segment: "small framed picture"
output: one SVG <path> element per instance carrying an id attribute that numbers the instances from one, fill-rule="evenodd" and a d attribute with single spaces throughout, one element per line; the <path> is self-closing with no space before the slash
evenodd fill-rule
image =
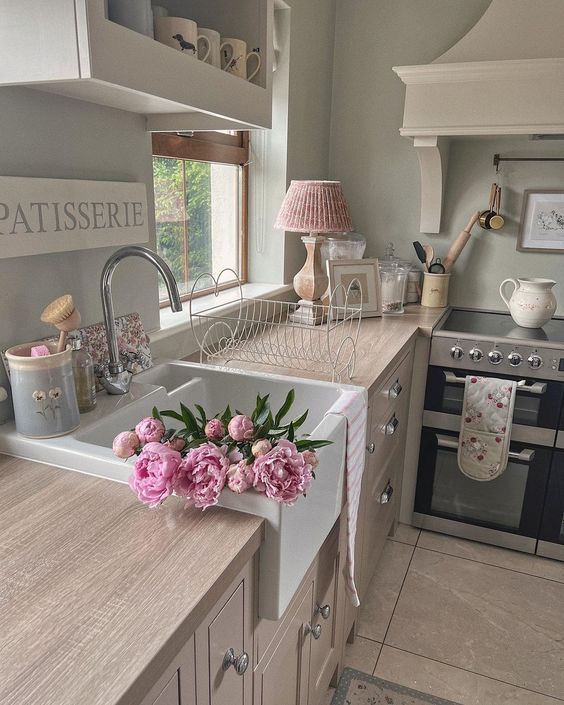
<path id="1" fill-rule="evenodd" d="M 333 305 L 340 307 L 345 305 L 345 297 L 347 297 L 347 304 L 353 307 L 361 305 L 363 317 L 381 315 L 381 294 L 380 279 L 377 259 L 362 259 L 358 260 L 328 260 L 327 265 L 329 280 L 329 290 L 334 293 L 332 300 Z"/>
<path id="2" fill-rule="evenodd" d="M 556 253 L 564 253 L 564 190 L 526 190 L 524 194 L 522 215 L 517 246 L 517 251 L 526 251 Z"/>

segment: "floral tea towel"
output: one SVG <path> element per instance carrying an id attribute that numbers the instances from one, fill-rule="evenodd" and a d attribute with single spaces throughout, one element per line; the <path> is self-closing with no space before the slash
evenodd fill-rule
<path id="1" fill-rule="evenodd" d="M 458 465 L 463 474 L 472 479 L 480 481 L 487 481 L 495 479 L 503 473 L 507 466 L 512 423 L 517 385 L 515 381 L 475 376 L 466 376 L 461 429 L 458 450 Z"/>

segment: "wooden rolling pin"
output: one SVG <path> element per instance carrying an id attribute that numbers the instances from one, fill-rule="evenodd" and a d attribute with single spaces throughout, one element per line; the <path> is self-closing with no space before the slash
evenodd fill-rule
<path id="1" fill-rule="evenodd" d="M 450 272 L 452 268 L 468 241 L 471 235 L 471 232 L 474 226 L 478 221 L 481 213 L 478 211 L 472 216 L 465 229 L 462 230 L 451 246 L 443 262 L 446 272 Z"/>

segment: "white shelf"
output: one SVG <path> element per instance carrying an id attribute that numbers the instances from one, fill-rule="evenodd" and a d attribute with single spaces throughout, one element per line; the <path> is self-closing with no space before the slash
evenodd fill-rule
<path id="1" fill-rule="evenodd" d="M 217 129 L 254 127 L 267 128 L 271 126 L 272 22 L 273 11 L 272 0 L 246 0 L 238 6 L 248 5 L 246 15 L 255 23 L 250 35 L 261 48 L 263 64 L 255 85 L 106 19 L 103 0 L 51 0 L 47 3 L 16 0 L 0 0 L 0 15 L 4 18 L 0 26 L 0 85 L 22 85 L 148 116 L 148 129 Z M 159 127 L 161 121 L 167 128 Z M 226 12 L 221 16 L 224 23 Z"/>

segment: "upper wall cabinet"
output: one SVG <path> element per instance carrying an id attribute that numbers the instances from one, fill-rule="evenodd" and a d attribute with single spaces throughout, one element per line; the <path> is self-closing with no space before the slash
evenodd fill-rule
<path id="1" fill-rule="evenodd" d="M 22 85 L 144 115 L 150 130 L 181 130 L 266 128 L 271 127 L 273 0 L 159 0 L 158 4 L 167 8 L 169 15 L 192 19 L 200 26 L 217 30 L 222 37 L 242 39 L 249 51 L 259 49 L 261 65 L 257 74 L 250 82 L 108 19 L 107 0 L 0 0 L 0 85 Z M 249 60 L 249 72 L 255 69 L 256 60 Z"/>

